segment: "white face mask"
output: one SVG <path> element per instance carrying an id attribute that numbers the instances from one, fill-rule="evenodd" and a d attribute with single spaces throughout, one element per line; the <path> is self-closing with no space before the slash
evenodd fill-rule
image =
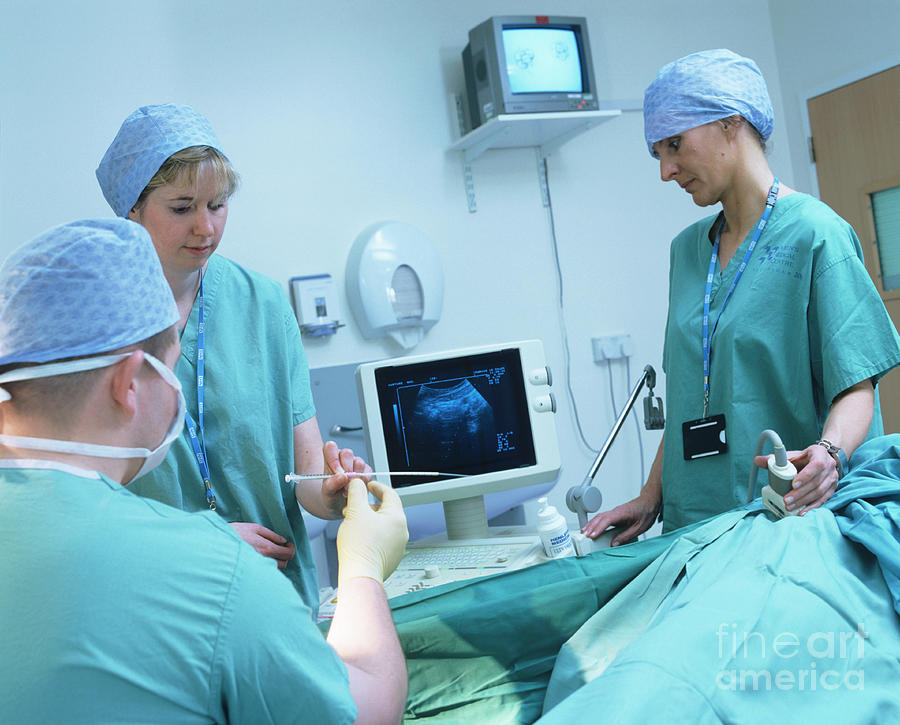
<path id="1" fill-rule="evenodd" d="M 144 462 L 134 477 L 125 483 L 129 483 L 150 471 L 162 462 L 169 448 L 182 432 L 186 406 L 180 383 L 170 369 L 152 355 L 145 353 L 144 358 L 177 393 L 178 399 L 177 411 L 170 427 L 161 444 L 151 451 L 145 448 L 133 448 L 0 434 L 0 443 L 9 447 L 77 454 L 106 458 L 143 458 Z M 0 376 L 0 383 L 55 376 L 110 366 L 128 357 L 131 353 L 115 355 L 99 356 L 57 363 L 52 363 L 16 369 Z M 10 399 L 9 394 L 0 386 L 0 403 Z"/>

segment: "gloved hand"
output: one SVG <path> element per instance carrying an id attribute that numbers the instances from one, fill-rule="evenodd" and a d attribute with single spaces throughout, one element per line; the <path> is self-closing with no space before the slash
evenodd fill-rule
<path id="1" fill-rule="evenodd" d="M 369 577 L 381 582 L 393 572 L 403 556 L 408 538 L 406 519 L 399 497 L 392 489 L 376 481 L 370 481 L 367 485 L 357 478 L 348 483 L 347 504 L 343 511 L 344 519 L 339 528 L 336 542 L 338 557 L 338 587 L 352 577 Z M 377 507 L 369 505 L 366 487 L 381 502 Z"/>

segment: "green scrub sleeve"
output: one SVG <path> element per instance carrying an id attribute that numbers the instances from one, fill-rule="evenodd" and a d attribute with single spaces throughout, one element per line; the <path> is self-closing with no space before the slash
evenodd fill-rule
<path id="1" fill-rule="evenodd" d="M 292 390 L 293 406 L 292 419 L 295 426 L 315 416 L 316 412 L 311 391 L 309 368 L 297 320 L 286 299 L 283 298 L 282 312 L 286 343 L 286 349 L 289 357 L 288 364 Z"/>
<path id="2" fill-rule="evenodd" d="M 812 285 L 809 310 L 810 346 L 812 372 L 822 381 L 827 405 L 831 403 L 837 395 L 855 384 L 870 378 L 875 381 L 900 363 L 900 339 L 879 295 L 859 257 L 849 255 L 826 265 Z"/>
<path id="3" fill-rule="evenodd" d="M 221 723 L 260 725 L 290 723 L 353 723 L 358 710 L 350 694 L 346 667 L 312 621 L 309 609 L 304 605 L 291 585 L 266 559 L 257 556 L 250 547 L 242 545 L 217 648 L 217 668 L 221 675 Z M 210 703 L 210 712 L 216 712 L 216 703 Z"/>

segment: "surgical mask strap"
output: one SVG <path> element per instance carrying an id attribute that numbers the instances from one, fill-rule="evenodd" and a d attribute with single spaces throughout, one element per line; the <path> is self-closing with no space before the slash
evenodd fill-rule
<path id="1" fill-rule="evenodd" d="M 152 355 L 145 352 L 144 359 L 176 392 L 178 400 L 177 412 L 163 442 L 155 449 L 123 447 L 62 440 L 0 434 L 0 443 L 10 447 L 85 455 L 93 457 L 121 459 L 128 458 L 143 458 L 144 462 L 135 478 L 149 471 L 162 460 L 169 446 L 182 433 L 185 404 L 180 382 L 170 369 Z M 0 377 L 0 381 L 33 379 L 77 372 L 110 366 L 130 356 L 131 352 L 117 355 L 107 355 L 17 369 Z"/>
<path id="2" fill-rule="evenodd" d="M 144 358 L 166 382 L 178 392 L 182 392 L 182 387 L 180 382 L 173 372 L 163 363 L 151 354 L 144 352 Z"/>
<path id="3" fill-rule="evenodd" d="M 11 447 L 85 455 L 104 458 L 145 458 L 149 456 L 151 451 L 145 448 L 130 448 L 77 442 L 54 439 L 48 439 L 0 434 L 0 443 Z"/>
<path id="4" fill-rule="evenodd" d="M 128 357 L 132 353 L 106 355 L 67 361 L 50 363 L 17 368 L 4 374 L 0 375 L 0 384 L 49 377 L 86 371 L 110 366 Z M 0 387 L 0 403 L 10 400 L 11 396 L 4 388 Z"/>

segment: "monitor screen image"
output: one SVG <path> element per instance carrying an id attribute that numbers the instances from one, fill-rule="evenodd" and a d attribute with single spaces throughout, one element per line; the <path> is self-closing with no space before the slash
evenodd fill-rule
<path id="1" fill-rule="evenodd" d="M 575 31 L 571 29 L 545 28 L 537 27 L 525 28 L 503 27 L 502 35 L 510 93 L 549 93 L 556 92 L 583 93 L 582 65 Z"/>
<path id="2" fill-rule="evenodd" d="M 374 372 L 389 468 L 395 471 L 435 470 L 455 474 L 477 474 L 535 465 L 534 447 L 526 399 L 519 394 L 523 387 L 521 360 L 516 347 L 504 350 L 406 365 L 383 367 Z M 436 479 L 405 477 L 393 484 L 397 488 Z"/>
<path id="3" fill-rule="evenodd" d="M 405 506 L 442 502 L 449 538 L 472 538 L 474 532 L 487 532 L 484 496 L 555 481 L 560 468 L 554 397 L 550 391 L 551 379 L 540 340 L 525 340 L 395 358 L 360 365 L 356 372 L 362 422 L 371 464 L 376 471 L 395 474 L 379 476 L 378 480 L 394 487 Z M 430 475 L 401 475 L 420 471 Z"/>

